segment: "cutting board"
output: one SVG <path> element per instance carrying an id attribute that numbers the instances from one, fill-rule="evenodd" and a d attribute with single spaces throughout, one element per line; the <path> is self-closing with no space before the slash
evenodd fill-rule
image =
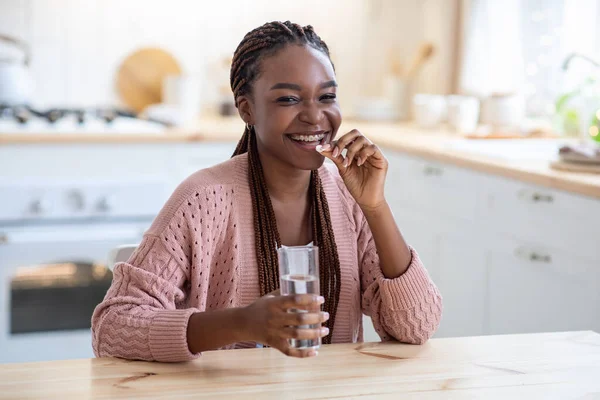
<path id="1" fill-rule="evenodd" d="M 570 172 L 589 173 L 600 174 L 600 164 L 571 163 L 559 160 L 550 163 L 551 168 L 558 170 Z"/>
<path id="2" fill-rule="evenodd" d="M 127 56 L 118 68 L 116 79 L 117 90 L 122 100 L 128 107 L 137 112 L 141 112 L 146 107 L 151 104 L 160 103 L 162 99 L 162 85 L 165 78 L 170 75 L 181 75 L 182 70 L 178 62 L 171 54 L 164 50 L 159 48 L 142 48 Z"/>

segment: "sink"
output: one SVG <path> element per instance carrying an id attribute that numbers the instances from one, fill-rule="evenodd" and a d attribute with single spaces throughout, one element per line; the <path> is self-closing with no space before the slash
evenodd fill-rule
<path id="1" fill-rule="evenodd" d="M 565 142 L 565 140 L 553 139 L 455 139 L 447 142 L 447 147 L 450 149 L 464 152 L 473 153 L 489 157 L 498 158 L 508 160 L 553 160 L 557 158 L 558 154 L 558 150 Z"/>

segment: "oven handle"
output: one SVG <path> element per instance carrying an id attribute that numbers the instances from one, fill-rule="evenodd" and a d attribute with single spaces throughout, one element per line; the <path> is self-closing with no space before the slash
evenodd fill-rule
<path id="1" fill-rule="evenodd" d="M 136 242 L 142 237 L 146 229 L 140 225 L 121 225 L 123 226 L 90 227 L 68 227 L 60 228 L 5 232 L 0 231 L 0 245 L 38 243 L 51 243 L 74 242 L 97 241 L 105 241 L 107 240 L 125 243 Z"/>

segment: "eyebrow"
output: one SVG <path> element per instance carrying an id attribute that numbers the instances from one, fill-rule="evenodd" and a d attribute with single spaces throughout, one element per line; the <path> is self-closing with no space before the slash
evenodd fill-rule
<path id="1" fill-rule="evenodd" d="M 330 80 L 320 85 L 320 88 L 323 89 L 332 87 L 336 87 L 338 86 L 336 81 L 334 80 Z"/>
<path id="2" fill-rule="evenodd" d="M 301 87 L 297 84 L 289 83 L 281 82 L 283 83 L 278 83 L 274 85 L 269 89 L 271 90 L 282 89 L 288 89 L 297 91 L 301 91 Z M 326 82 L 325 82 L 320 85 L 320 89 L 323 89 L 332 87 L 336 87 L 338 86 L 335 80 L 331 80 Z"/>

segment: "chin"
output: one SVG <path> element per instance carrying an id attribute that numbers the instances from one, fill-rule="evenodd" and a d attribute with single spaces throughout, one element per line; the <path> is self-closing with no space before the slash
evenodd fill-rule
<path id="1" fill-rule="evenodd" d="M 324 163 L 325 157 L 317 153 L 314 157 L 307 157 L 301 160 L 299 159 L 294 160 L 293 165 L 295 167 L 302 170 L 316 170 L 320 168 Z"/>

